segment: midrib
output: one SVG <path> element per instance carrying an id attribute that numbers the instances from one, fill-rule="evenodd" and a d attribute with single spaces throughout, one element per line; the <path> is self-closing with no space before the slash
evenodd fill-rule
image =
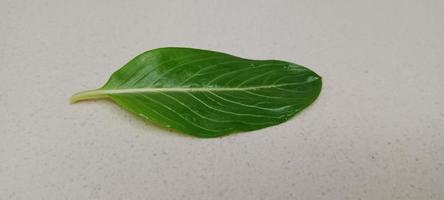
<path id="1" fill-rule="evenodd" d="M 97 91 L 101 91 L 102 94 L 117 94 L 138 93 L 143 93 L 164 92 L 203 92 L 210 91 L 208 92 L 221 91 L 239 91 L 254 90 L 272 88 L 287 86 L 291 85 L 295 85 L 295 83 L 291 83 L 293 84 L 282 84 L 272 85 L 256 86 L 252 87 L 226 88 L 221 87 L 207 88 L 141 88 L 119 89 L 103 89 Z"/>
<path id="2" fill-rule="evenodd" d="M 76 94 L 71 97 L 71 103 L 76 102 L 82 100 L 102 98 L 105 98 L 112 94 L 122 94 L 141 93 L 145 93 L 168 92 L 209 92 L 232 91 L 243 91 L 263 89 L 280 87 L 294 85 L 298 85 L 302 83 L 288 83 L 286 84 L 282 84 L 268 85 L 248 87 L 240 87 L 226 88 L 222 87 L 206 88 L 141 88 L 119 89 L 103 89 L 91 90 L 80 92 Z"/>

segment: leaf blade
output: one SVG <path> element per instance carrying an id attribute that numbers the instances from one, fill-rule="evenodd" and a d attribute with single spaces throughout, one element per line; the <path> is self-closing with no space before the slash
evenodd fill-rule
<path id="1" fill-rule="evenodd" d="M 174 129 L 187 134 L 199 137 L 217 137 L 227 135 L 235 132 L 255 130 L 282 123 L 311 104 L 318 96 L 322 87 L 322 78 L 308 68 L 288 62 L 275 60 L 253 60 L 245 59 L 219 52 L 187 48 L 161 48 L 142 53 L 112 75 L 106 84 L 100 89 L 77 94 L 72 97 L 73 102 L 96 97 L 109 97 L 126 109 L 158 125 Z"/>

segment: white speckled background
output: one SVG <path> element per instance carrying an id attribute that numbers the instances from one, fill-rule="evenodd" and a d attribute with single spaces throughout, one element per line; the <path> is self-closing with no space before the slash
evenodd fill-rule
<path id="1" fill-rule="evenodd" d="M 188 199 L 192 200 L 223 199 L 239 200 L 274 199 L 378 200 L 391 199 L 444 200 L 444 2 L 440 0 L 382 0 L 364 1 L 348 0 L 328 1 L 306 0 L 269 1 L 237 0 L 104 1 L 88 0 L 59 1 L 55 0 L 0 0 L 0 199 L 158 199 L 163 200 Z M 222 51 L 249 58 L 264 59 L 270 58 L 287 60 L 308 66 L 324 77 L 324 89 L 315 104 L 287 123 L 258 131 L 216 139 L 201 140 L 183 136 L 149 125 L 109 101 L 93 101 L 70 105 L 68 99 L 73 92 L 100 87 L 115 70 L 143 51 L 163 46 L 185 46 Z"/>

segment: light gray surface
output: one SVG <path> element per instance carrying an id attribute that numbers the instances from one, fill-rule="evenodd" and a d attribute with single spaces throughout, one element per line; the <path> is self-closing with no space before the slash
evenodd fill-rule
<path id="1" fill-rule="evenodd" d="M 0 199 L 278 199 L 444 199 L 444 80 L 444 2 L 439 0 L 408 1 L 404 0 L 344 1 L 213 1 L 205 0 L 183 1 L 35 1 L 0 0 Z M 94 101 L 69 105 L 68 100 L 73 92 L 100 87 L 113 72 L 142 51 L 165 46 L 185 46 L 222 51 L 249 58 L 264 59 L 270 58 L 287 60 L 308 66 L 323 76 L 324 87 L 320 97 L 314 105 L 287 123 L 258 131 L 216 139 L 201 140 L 181 136 L 147 124 L 108 101 Z"/>

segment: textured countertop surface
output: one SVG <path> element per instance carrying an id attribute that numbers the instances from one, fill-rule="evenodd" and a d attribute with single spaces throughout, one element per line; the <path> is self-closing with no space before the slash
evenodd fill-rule
<path id="1" fill-rule="evenodd" d="M 236 0 L 107 1 L 85 0 L 66 1 L 46 0 L 0 0 L 0 199 L 151 199 L 168 200 L 229 199 L 234 200 L 279 199 L 324 199 L 328 200 L 403 199 L 444 199 L 444 37 L 444 2 L 439 0 L 410 1 L 404 0 L 344 1 L 282 0 L 270 1 Z M 98 88 L 112 73 L 142 51 L 165 46 L 181 46 L 217 50 L 252 59 L 281 59 L 308 66 L 323 77 L 324 87 L 319 99 L 310 107 L 286 123 L 261 130 L 214 139 L 198 139 L 187 137 L 147 124 L 109 101 L 103 100 L 69 104 L 69 96 L 81 90 Z"/>

